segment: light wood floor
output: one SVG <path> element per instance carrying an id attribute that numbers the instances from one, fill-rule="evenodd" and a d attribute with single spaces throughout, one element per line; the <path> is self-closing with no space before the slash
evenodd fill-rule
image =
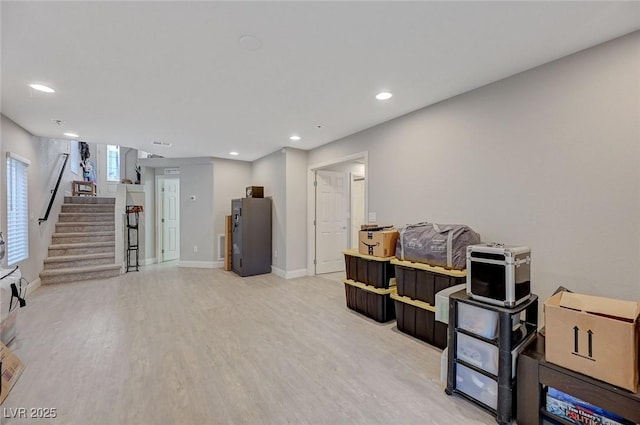
<path id="1" fill-rule="evenodd" d="M 440 351 L 396 330 L 395 321 L 383 326 L 346 308 L 343 287 L 337 275 L 284 280 L 272 275 L 243 278 L 222 270 L 184 269 L 169 265 L 145 266 L 140 272 L 103 280 L 41 287 L 31 295 L 18 317 L 18 337 L 10 346 L 27 367 L 2 407 L 4 416 L 9 408 L 57 408 L 56 420 L 0 418 L 1 425 L 18 424 L 258 424 L 495 424 L 493 417 L 459 398 L 446 396 L 439 381 Z"/>

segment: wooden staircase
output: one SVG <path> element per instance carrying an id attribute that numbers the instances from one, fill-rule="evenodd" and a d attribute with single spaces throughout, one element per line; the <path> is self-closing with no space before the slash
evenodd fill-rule
<path id="1" fill-rule="evenodd" d="M 41 284 L 50 284 L 112 277 L 120 275 L 121 265 L 115 264 L 115 198 L 85 197 L 65 197 L 48 252 L 48 257 L 44 261 L 44 269 L 40 274 Z"/>

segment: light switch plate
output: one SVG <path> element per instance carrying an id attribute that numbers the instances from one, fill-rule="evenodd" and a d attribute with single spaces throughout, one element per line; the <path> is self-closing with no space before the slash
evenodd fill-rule
<path id="1" fill-rule="evenodd" d="M 377 213 L 375 212 L 369 212 L 368 215 L 368 222 L 371 223 L 375 223 L 377 220 Z"/>

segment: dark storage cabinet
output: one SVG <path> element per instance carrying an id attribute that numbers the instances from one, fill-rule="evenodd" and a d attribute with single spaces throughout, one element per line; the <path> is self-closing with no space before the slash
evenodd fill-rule
<path id="1" fill-rule="evenodd" d="M 449 287 L 466 283 L 466 270 L 452 270 L 420 263 L 416 263 L 394 259 L 390 263 L 395 266 L 395 274 L 398 292 L 398 295 L 421 301 L 433 306 L 435 305 L 435 294 L 440 291 Z"/>
<path id="2" fill-rule="evenodd" d="M 271 258 L 272 241 L 271 198 L 242 198 L 232 200 L 232 270 L 240 276 L 248 276 L 269 273 L 271 272 L 272 256 Z"/>
<path id="3" fill-rule="evenodd" d="M 531 343 L 521 355 L 517 366 L 518 370 L 517 395 L 518 402 L 517 421 L 518 425 L 539 425 L 551 420 L 564 424 L 569 422 L 546 411 L 544 393 L 547 387 L 552 387 L 625 418 L 630 421 L 640 424 L 640 392 L 632 393 L 628 391 L 551 363 L 547 362 L 545 358 L 545 337 L 539 334 L 535 341 Z"/>
<path id="4" fill-rule="evenodd" d="M 482 407 L 495 415 L 499 424 L 510 424 L 515 417 L 516 385 L 515 368 L 517 356 L 535 336 L 538 323 L 538 300 L 536 295 L 532 295 L 527 301 L 511 309 L 477 301 L 468 297 L 464 289 L 449 295 L 449 338 L 447 386 L 445 392 L 450 395 L 455 393 Z"/>
<path id="5" fill-rule="evenodd" d="M 394 267 L 390 262 L 391 257 L 378 257 L 362 254 L 355 250 L 343 250 L 345 257 L 345 266 L 348 279 L 378 288 L 389 288 L 392 284 L 392 280 L 395 276 L 395 271 Z"/>

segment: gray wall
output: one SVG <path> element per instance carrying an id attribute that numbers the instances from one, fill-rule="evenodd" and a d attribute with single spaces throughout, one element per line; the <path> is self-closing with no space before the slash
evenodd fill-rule
<path id="1" fill-rule="evenodd" d="M 286 148 L 286 155 L 286 267 L 286 272 L 300 271 L 306 275 L 307 263 L 307 157 L 308 155 L 306 151 L 290 148 Z"/>
<path id="2" fill-rule="evenodd" d="M 369 211 L 377 212 L 378 222 L 400 225 L 425 220 L 446 223 L 466 223 L 479 232 L 484 240 L 532 246 L 532 289 L 545 300 L 559 284 L 584 293 L 640 300 L 638 278 L 640 271 L 640 65 L 640 31 L 539 67 L 366 130 L 309 152 L 309 163 L 313 164 L 364 151 L 369 151 Z"/>
<path id="3" fill-rule="evenodd" d="M 206 158 L 178 158 L 172 159 L 156 158 L 138 160 L 142 165 L 143 183 L 148 186 L 152 195 L 148 217 L 151 221 L 148 228 L 155 227 L 155 175 L 164 175 L 164 168 L 179 168 L 180 174 L 172 177 L 180 178 L 181 225 L 180 262 L 200 262 L 202 267 L 223 265 L 218 262 L 219 254 L 217 244 L 219 234 L 225 234 L 225 216 L 231 214 L 231 199 L 244 197 L 245 188 L 251 184 L 251 163 L 210 157 Z M 196 202 L 189 199 L 191 194 L 196 194 Z M 193 252 L 193 245 L 198 245 L 198 253 Z M 155 243 L 155 233 L 151 242 Z M 151 255 L 147 252 L 147 258 L 151 259 Z M 187 211 L 187 216 L 182 215 Z"/>
<path id="4" fill-rule="evenodd" d="M 213 211 L 215 238 L 215 259 L 224 258 L 224 252 L 218 252 L 217 240 L 219 234 L 225 234 L 225 217 L 231 214 L 231 200 L 244 197 L 246 187 L 251 185 L 251 163 L 243 161 L 237 161 L 215 158 L 214 163 L 214 202 Z"/>
<path id="5" fill-rule="evenodd" d="M 212 213 L 214 205 L 213 181 L 214 177 L 213 170 L 215 166 L 211 163 L 206 164 L 196 164 L 180 167 L 180 261 L 195 262 L 214 262 L 214 217 Z M 191 195 L 196 197 L 195 201 L 190 199 Z M 198 247 L 198 252 L 194 252 L 194 246 Z"/>
<path id="6" fill-rule="evenodd" d="M 50 198 L 50 190 L 54 188 L 62 162 L 61 153 L 68 153 L 70 142 L 65 140 L 45 139 L 33 136 L 2 114 L 1 119 L 1 137 L 2 157 L 0 169 L 0 186 L 2 213 L 0 224 L 2 232 L 6 235 L 6 183 L 6 152 L 13 152 L 31 161 L 28 172 L 29 208 L 30 212 L 29 223 L 29 258 L 22 262 L 18 263 L 23 277 L 31 282 L 37 279 L 43 267 L 43 260 L 47 257 L 48 249 L 64 196 L 71 194 L 71 181 L 79 177 L 70 172 L 68 164 L 48 220 L 42 224 L 38 226 L 38 218 L 43 217 Z M 2 263 L 6 268 L 6 256 Z"/>
<path id="7" fill-rule="evenodd" d="M 252 185 L 259 186 L 264 186 L 264 197 L 272 197 L 272 244 L 273 248 L 272 257 L 273 266 L 283 271 L 286 271 L 286 253 L 287 249 L 286 236 L 286 225 L 287 221 L 286 210 L 286 155 L 281 149 L 271 154 L 257 160 L 252 163 Z"/>

